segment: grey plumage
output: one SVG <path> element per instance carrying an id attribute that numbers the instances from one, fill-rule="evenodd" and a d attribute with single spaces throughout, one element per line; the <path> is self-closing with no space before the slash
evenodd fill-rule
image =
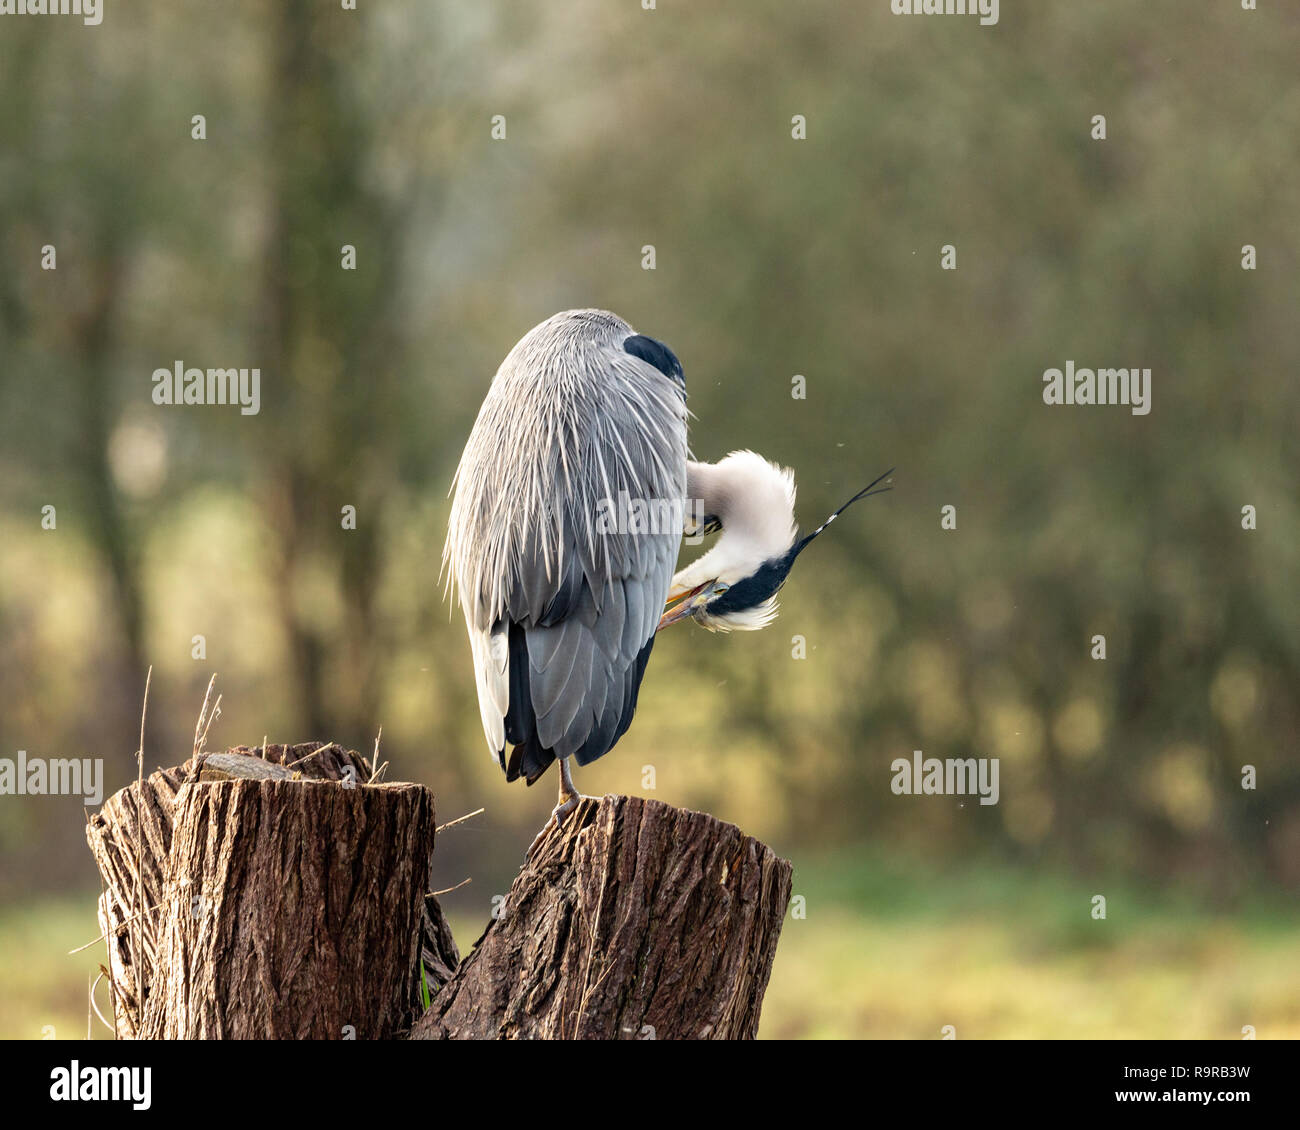
<path id="1" fill-rule="evenodd" d="M 645 532 L 601 522 L 620 498 L 682 502 L 686 485 L 686 412 L 677 359 L 660 343 L 638 337 L 625 321 L 603 310 L 577 310 L 557 314 L 534 328 L 510 351 L 491 384 L 459 465 L 444 562 L 454 580 L 468 627 L 485 737 L 508 778 L 536 779 L 557 756 L 585 764 L 606 753 L 627 729 L 673 572 L 681 537 L 680 524 Z"/>

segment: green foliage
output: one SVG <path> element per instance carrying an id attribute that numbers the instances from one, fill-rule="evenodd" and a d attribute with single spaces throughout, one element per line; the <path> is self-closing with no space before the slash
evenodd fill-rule
<path id="1" fill-rule="evenodd" d="M 295 1 L 273 8 L 118 6 L 98 29 L 16 21 L 0 41 L 0 392 L 0 741 L 7 750 L 108 756 L 113 788 L 128 780 L 145 667 L 156 664 L 146 749 L 151 763 L 178 760 L 213 668 L 224 696 L 217 744 L 329 736 L 367 750 L 381 721 L 392 771 L 495 809 L 522 846 L 543 813 L 534 794 L 507 790 L 484 755 L 462 627 L 447 615 L 437 577 L 450 475 L 493 369 L 521 333 L 558 308 L 602 304 L 675 347 L 686 367 L 698 457 L 749 446 L 798 470 L 801 517 L 809 526 L 886 466 L 898 465 L 895 492 L 854 508 L 798 563 L 774 629 L 725 639 L 682 628 L 655 648 L 636 725 L 582 786 L 634 792 L 653 763 L 662 799 L 705 807 L 793 847 L 857 841 L 863 834 L 936 859 L 971 850 L 1188 883 L 1223 898 L 1250 882 L 1296 883 L 1300 836 L 1300 628 L 1294 317 L 1299 103 L 1280 96 L 1300 48 L 1300 27 L 1275 13 L 1164 3 L 1035 4 L 1005 11 L 998 27 L 890 17 L 887 5 L 616 6 L 406 5 L 392 18 L 360 19 Z M 1003 759 L 1004 801 L 992 810 L 889 793 L 889 762 L 914 750 Z M 87 872 L 77 813 L 0 814 L 14 889 Z M 262 413 L 154 407 L 149 374 L 175 361 L 263 368 Z M 1040 375 L 1065 361 L 1153 368 L 1153 412 L 1045 407 Z M 45 242 L 60 250 L 56 273 L 36 266 Z M 38 529 L 44 504 L 59 506 L 58 532 Z M 1244 243 L 1259 246 L 1259 270 L 1239 269 Z M 190 140 L 192 114 L 207 115 L 208 141 Z M 1090 140 L 1092 114 L 1107 114 L 1108 140 Z M 792 114 L 808 117 L 808 141 L 790 139 Z M 490 116 L 507 115 L 507 140 L 490 140 Z M 1260 789 L 1240 789 L 1242 765 L 1258 767 Z M 357 271 L 340 270 L 341 245 L 357 247 Z M 940 529 L 941 506 L 957 506 L 958 530 Z M 792 375 L 807 376 L 808 399 L 790 399 Z M 357 530 L 340 529 L 341 506 L 357 506 Z M 1107 636 L 1108 659 L 1090 659 L 1092 635 Z M 1258 530 L 1240 529 L 1245 503 L 1258 507 Z M 958 270 L 938 269 L 947 243 L 958 248 Z M 657 247 L 657 270 L 641 270 L 642 245 Z"/>

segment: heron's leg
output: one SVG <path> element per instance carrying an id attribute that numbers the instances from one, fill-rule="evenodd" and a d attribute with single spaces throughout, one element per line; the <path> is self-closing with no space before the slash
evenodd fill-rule
<path id="1" fill-rule="evenodd" d="M 562 826 L 566 818 L 583 799 L 595 799 L 585 797 L 577 791 L 573 781 L 568 758 L 559 758 L 559 779 L 558 802 L 548 819 L 533 841 L 525 855 L 525 860 L 530 859 L 553 825 Z"/>
<path id="2" fill-rule="evenodd" d="M 573 782 L 570 766 L 570 758 L 559 758 L 559 788 L 558 803 L 552 814 L 559 822 L 576 806 L 581 796 L 577 791 Z"/>

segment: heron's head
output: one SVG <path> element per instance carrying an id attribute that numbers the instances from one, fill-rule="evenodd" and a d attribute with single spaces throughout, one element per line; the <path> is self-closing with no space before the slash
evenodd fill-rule
<path id="1" fill-rule="evenodd" d="M 659 624 L 659 629 L 689 618 L 712 631 L 757 630 L 769 624 L 777 616 L 778 607 L 776 595 L 788 575 L 793 562 L 793 551 L 787 551 L 786 555 L 761 562 L 745 575 L 730 581 L 720 578 L 708 580 L 689 588 L 674 587 L 670 592 L 668 605 Z"/>
<path id="2" fill-rule="evenodd" d="M 749 451 L 733 453 L 717 464 L 689 464 L 687 489 L 703 510 L 702 532 L 722 531 L 716 546 L 674 576 L 659 629 L 689 618 L 712 631 L 757 630 L 767 626 L 778 614 L 777 596 L 800 552 L 854 501 L 889 488 L 873 489 L 893 471 L 887 472 L 843 505 L 813 532 L 800 538 L 794 518 L 795 488 L 793 473 Z"/>
<path id="3" fill-rule="evenodd" d="M 501 367 L 506 371 L 530 373 L 552 369 L 558 364 L 569 371 L 577 370 L 585 374 L 616 376 L 623 370 L 619 364 L 630 357 L 646 364 L 673 383 L 681 394 L 685 394 L 685 378 L 680 361 L 671 349 L 661 341 L 635 332 L 629 323 L 609 311 L 585 308 L 562 311 L 538 324 L 516 344 Z"/>

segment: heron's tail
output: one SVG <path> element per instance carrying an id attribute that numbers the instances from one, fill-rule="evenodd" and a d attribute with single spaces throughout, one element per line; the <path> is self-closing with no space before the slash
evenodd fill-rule
<path id="1" fill-rule="evenodd" d="M 526 631 L 522 625 L 512 622 L 509 627 L 509 705 L 505 720 L 505 739 L 513 747 L 507 760 L 503 756 L 502 764 L 508 781 L 514 781 L 522 776 L 530 786 L 536 782 L 556 759 L 555 751 L 542 745 L 537 732 L 537 721 L 531 693 Z"/>

